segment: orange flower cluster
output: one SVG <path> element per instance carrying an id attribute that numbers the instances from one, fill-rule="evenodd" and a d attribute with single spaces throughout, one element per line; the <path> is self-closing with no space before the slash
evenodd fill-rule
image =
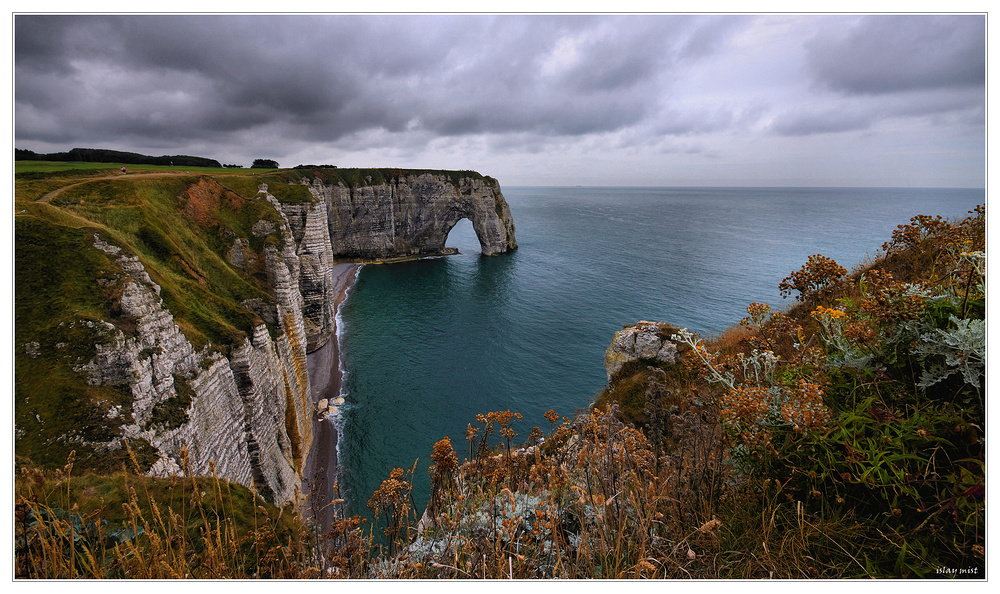
<path id="1" fill-rule="evenodd" d="M 763 387 L 742 385 L 728 391 L 720 400 L 721 411 L 720 419 L 724 425 L 730 427 L 738 441 L 752 447 L 770 442 L 764 427 L 768 412 L 771 398 L 768 388 Z"/>
<path id="2" fill-rule="evenodd" d="M 884 243 L 882 249 L 888 253 L 900 252 L 906 249 L 917 247 L 925 240 L 935 235 L 943 235 L 952 229 L 952 225 L 943 219 L 940 215 L 933 217 L 926 215 L 918 215 L 910 219 L 910 224 L 900 225 L 893 231 L 891 241 Z"/>
<path id="3" fill-rule="evenodd" d="M 458 468 L 458 460 L 456 452 L 453 450 L 450 438 L 446 436 L 434 444 L 432 451 L 431 458 L 436 464 L 431 468 L 436 474 L 445 475 L 452 473 Z"/>
<path id="4" fill-rule="evenodd" d="M 516 436 L 516 434 L 510 425 L 513 420 L 521 420 L 523 417 L 521 413 L 512 413 L 510 410 L 494 412 L 496 422 L 501 426 L 500 432 L 501 436 L 505 438 L 508 442 Z"/>
<path id="5" fill-rule="evenodd" d="M 502 436 L 508 439 L 512 438 L 514 434 L 510 428 L 511 422 L 515 420 L 521 420 L 524 416 L 520 413 L 514 413 L 509 410 L 504 411 L 498 411 L 490 412 L 485 415 L 481 413 L 477 414 L 476 418 L 477 422 L 485 426 L 484 430 L 486 435 L 491 435 L 494 430 L 494 423 L 500 426 L 501 430 L 500 432 Z"/>
<path id="6" fill-rule="evenodd" d="M 555 534 L 559 527 L 559 519 L 558 514 L 550 512 L 549 510 L 539 507 L 534 510 L 535 519 L 532 524 L 532 535 L 538 538 L 543 538 L 549 535 Z"/>
<path id="7" fill-rule="evenodd" d="M 847 314 L 843 311 L 838 309 L 823 307 L 825 306 L 819 305 L 811 314 L 812 316 L 820 319 L 825 318 L 836 320 L 844 318 Z"/>
<path id="8" fill-rule="evenodd" d="M 818 385 L 800 378 L 798 388 L 792 391 L 789 398 L 781 406 L 781 415 L 784 420 L 791 425 L 795 431 L 824 427 L 832 418 L 832 413 L 823 401 L 823 389 Z"/>
<path id="9" fill-rule="evenodd" d="M 765 303 L 762 304 L 755 302 L 746 307 L 749 317 L 742 319 L 740 324 L 746 326 L 753 326 L 759 328 L 763 326 L 767 319 L 767 317 L 771 310 L 769 304 Z"/>
<path id="10" fill-rule="evenodd" d="M 721 414 L 724 421 L 731 425 L 746 424 L 759 424 L 764 422 L 767 412 L 770 398 L 768 388 L 762 387 L 741 385 L 735 389 L 729 390 L 727 394 L 723 396 L 721 401 L 722 409 Z"/>
<path id="11" fill-rule="evenodd" d="M 878 332 L 867 323 L 863 321 L 853 321 L 846 323 L 843 329 L 844 337 L 856 343 L 868 345 L 872 344 L 878 336 Z"/>
<path id="12" fill-rule="evenodd" d="M 428 470 L 431 475 L 432 491 L 429 507 L 432 516 L 437 514 L 441 503 L 442 491 L 453 484 L 453 474 L 459 467 L 457 454 L 452 447 L 450 437 L 446 436 L 433 445 L 431 458 L 434 463 Z"/>
<path id="13" fill-rule="evenodd" d="M 769 388 L 743 385 L 729 391 L 722 398 L 720 403 L 722 408 L 720 418 L 724 425 L 729 427 L 737 441 L 749 447 L 765 446 L 770 443 L 770 437 L 767 427 L 772 410 L 775 390 L 780 391 L 778 409 L 781 419 L 791 425 L 795 431 L 820 428 L 826 425 L 832 418 L 832 413 L 823 401 L 823 390 L 820 385 L 800 379 L 797 388 L 789 388 L 782 386 Z"/>
<path id="14" fill-rule="evenodd" d="M 398 510 L 407 505 L 407 496 L 412 489 L 412 485 L 404 480 L 402 480 L 405 472 L 402 468 L 395 468 L 390 472 L 390 477 L 383 482 L 370 499 L 367 505 L 368 508 L 378 513 L 389 510 Z"/>
<path id="15" fill-rule="evenodd" d="M 335 517 L 331 523 L 331 529 L 326 535 L 333 546 L 329 547 L 329 560 L 335 575 L 353 575 L 353 570 L 360 565 L 365 552 L 370 548 L 371 544 L 360 528 L 367 520 L 356 515 L 349 518 Z"/>

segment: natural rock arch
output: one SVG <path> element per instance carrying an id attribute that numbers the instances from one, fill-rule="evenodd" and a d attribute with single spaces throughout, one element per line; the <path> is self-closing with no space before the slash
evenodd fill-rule
<path id="1" fill-rule="evenodd" d="M 448 234 L 461 219 L 466 218 L 472 222 L 483 255 L 490 256 L 511 251 L 517 248 L 514 223 L 509 208 L 497 184 L 471 174 L 453 181 L 448 175 L 423 174 L 401 175 L 385 183 L 374 185 L 323 187 L 321 192 L 328 196 L 329 232 L 334 258 L 364 261 L 443 254 Z"/>
<path id="2" fill-rule="evenodd" d="M 478 242 L 481 253 L 488 256 L 511 251 L 505 242 L 505 238 L 498 242 L 495 231 L 492 227 L 492 221 L 483 225 L 481 219 L 478 226 L 476 220 L 469 216 L 461 216 L 452 221 L 446 221 L 441 234 L 440 248 L 431 248 L 431 251 L 445 252 L 449 251 L 448 240 L 454 230 L 464 222 L 471 226 Z"/>
<path id="3" fill-rule="evenodd" d="M 457 203 L 444 219 L 439 244 L 436 249 L 440 251 L 444 249 L 449 234 L 461 220 L 466 219 L 471 222 L 483 255 L 490 256 L 510 251 L 517 248 L 513 219 L 507 204 L 498 188 L 491 192 L 473 191 L 463 194 L 459 193 Z M 447 202 L 446 196 L 442 196 L 443 201 Z"/>

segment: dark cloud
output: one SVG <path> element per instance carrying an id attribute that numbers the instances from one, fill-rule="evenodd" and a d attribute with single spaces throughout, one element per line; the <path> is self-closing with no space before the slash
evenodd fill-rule
<path id="1" fill-rule="evenodd" d="M 64 120 L 102 127 L 99 114 L 110 120 L 104 130 L 128 129 L 137 133 L 162 134 L 164 127 L 127 106 L 146 102 L 159 90 L 168 95 L 180 77 L 188 78 L 186 89 L 197 94 L 190 105 L 149 105 L 174 119 L 172 131 L 179 141 L 280 122 L 309 125 L 310 137 L 334 140 L 370 127 L 398 131 L 416 118 L 433 133 L 452 135 L 479 133 L 531 132 L 574 135 L 612 130 L 639 122 L 655 104 L 662 74 L 672 61 L 671 34 L 695 21 L 640 18 L 549 17 L 167 16 L 19 16 L 15 18 L 17 84 L 15 98 L 19 107 L 44 108 Z M 18 122 L 18 138 L 31 139 L 39 133 L 24 121 Z M 141 78 L 147 88 L 134 89 L 118 76 Z M 575 40 L 566 56 L 557 55 L 561 39 Z"/>
<path id="2" fill-rule="evenodd" d="M 574 135 L 614 130 L 640 121 L 656 103 L 663 64 L 670 61 L 670 51 L 661 30 L 642 20 L 612 21 L 601 19 L 574 19 L 568 22 L 553 18 L 500 19 L 483 28 L 479 44 L 489 41 L 489 51 L 482 51 L 482 46 L 464 56 L 456 56 L 428 78 L 425 98 L 416 107 L 429 130 L 445 134 L 532 132 L 560 135 Z"/>
<path id="3" fill-rule="evenodd" d="M 904 118 L 923 119 L 946 118 L 973 126 L 984 126 L 985 70 L 985 20 L 978 16 L 867 16 L 837 18 L 805 45 L 808 70 L 817 88 L 834 94 L 825 96 L 819 93 L 808 103 L 783 109 L 776 116 L 770 128 L 776 134 L 790 136 L 867 131 L 882 122 Z"/>
<path id="4" fill-rule="evenodd" d="M 415 160 L 443 147 L 471 147 L 493 156 L 545 153 L 585 155 L 600 160 L 602 151 L 623 151 L 631 160 L 647 154 L 697 154 L 723 161 L 737 138 L 802 137 L 872 131 L 888 120 L 959 129 L 971 139 L 981 139 L 985 129 L 985 17 L 891 16 L 563 15 L 16 15 L 14 19 L 15 144 L 20 148 L 50 151 L 87 146 L 134 150 L 155 146 L 165 153 L 201 153 L 229 162 L 266 153 L 270 159 L 319 151 L 302 162 L 331 162 L 328 153 L 402 156 Z M 481 165 L 445 162 L 440 167 Z"/>
<path id="5" fill-rule="evenodd" d="M 839 91 L 854 94 L 873 94 L 955 87 L 982 87 L 985 82 L 985 16 L 869 16 L 842 31 L 834 25 L 806 46 L 811 70 L 817 81 Z"/>
<path id="6" fill-rule="evenodd" d="M 788 136 L 805 136 L 815 134 L 835 133 L 864 130 L 868 129 L 874 121 L 874 115 L 863 111 L 848 109 L 828 109 L 819 110 L 809 109 L 797 109 L 785 114 L 772 125 L 772 130 L 779 135 Z"/>
<path id="7" fill-rule="evenodd" d="M 154 113 L 171 119 L 170 133 L 178 142 L 278 123 L 309 123 L 334 139 L 369 126 L 398 126 L 408 118 L 393 115 L 385 98 L 378 95 L 383 80 L 401 68 L 407 70 L 423 57 L 408 41 L 392 44 L 391 24 L 372 30 L 369 20 L 352 18 L 324 19 L 283 17 L 175 16 L 131 17 L 78 17 L 18 16 L 15 20 L 16 49 L 15 66 L 17 107 L 42 107 L 67 123 L 76 121 L 80 136 L 92 132 L 89 123 L 105 131 L 126 128 L 136 134 L 160 135 L 164 132 Z M 190 101 L 169 105 L 152 98 L 179 92 L 189 94 Z M 19 122 L 18 137 L 29 138 L 35 133 Z M 384 48 L 398 47 L 394 56 L 386 57 Z M 129 84 L 141 80 L 141 89 Z"/>
<path id="8" fill-rule="evenodd" d="M 51 15 L 26 17 L 22 16 L 15 17 L 15 35 L 14 39 L 15 63 L 22 70 L 30 70 L 37 73 L 53 73 L 66 74 L 73 71 L 66 58 L 89 44 L 91 33 L 86 29 L 81 29 L 79 17 Z"/>

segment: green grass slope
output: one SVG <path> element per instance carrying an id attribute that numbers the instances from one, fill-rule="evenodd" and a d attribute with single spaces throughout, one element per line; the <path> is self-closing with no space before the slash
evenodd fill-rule
<path id="1" fill-rule="evenodd" d="M 240 303 L 248 298 L 272 302 L 260 255 L 266 246 L 280 243 L 279 230 L 260 237 L 250 230 L 260 220 L 278 224 L 281 218 L 270 203 L 258 197 L 256 184 L 239 194 L 200 174 L 129 175 L 106 179 L 104 175 L 81 175 L 78 168 L 17 181 L 15 207 L 15 395 L 16 453 L 46 468 L 61 464 L 72 449 L 78 450 L 78 466 L 105 470 L 121 465 L 121 455 L 104 455 L 81 444 L 110 439 L 130 412 L 128 386 L 88 386 L 83 375 L 72 370 L 94 357 L 94 344 L 110 334 L 102 319 L 129 336 L 135 332 L 135 322 L 120 311 L 123 272 L 106 254 L 93 247 L 95 233 L 123 249 L 124 254 L 137 256 L 153 281 L 160 285 L 162 301 L 196 349 L 210 345 L 225 353 L 261 321 Z M 229 265 L 224 256 L 238 237 L 257 257 L 257 264 L 244 270 Z M 45 195 L 57 188 L 63 189 L 44 202 L 40 200 L 39 180 L 45 180 Z M 135 444 L 139 457 L 149 462 L 149 448 Z"/>

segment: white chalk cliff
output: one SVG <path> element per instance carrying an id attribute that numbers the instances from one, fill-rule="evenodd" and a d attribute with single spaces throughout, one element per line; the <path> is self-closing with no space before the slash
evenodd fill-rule
<path id="1" fill-rule="evenodd" d="M 331 272 L 336 261 L 366 262 L 443 253 L 447 234 L 461 218 L 471 219 L 485 256 L 517 249 L 512 216 L 497 184 L 488 178 L 402 171 L 384 183 L 352 186 L 309 178 L 304 181 L 313 201 L 281 205 L 262 184 L 257 200 L 268 200 L 280 214 L 280 226 L 261 220 L 253 233 L 276 238 L 258 255 L 249 250 L 246 238 L 233 238 L 226 255 L 230 265 L 240 269 L 262 259 L 274 303 L 251 299 L 243 304 L 271 326 L 260 323 L 225 355 L 207 346 L 199 351 L 189 341 L 159 298 L 160 289 L 150 278 L 139 260 L 96 231 L 92 243 L 121 268 L 121 309 L 136 323 L 133 332 L 106 323 L 95 357 L 75 368 L 89 384 L 125 386 L 132 393 L 131 415 L 118 436 L 94 448 L 121 448 L 126 438 L 141 438 L 153 446 L 161 456 L 149 472 L 157 476 L 179 472 L 186 459 L 188 472 L 199 476 L 214 473 L 223 479 L 250 486 L 277 504 L 294 499 L 312 440 L 314 407 L 305 356 L 330 340 L 334 322 L 335 289 Z M 186 421 L 171 424 L 151 423 L 155 408 L 165 403 L 186 406 Z"/>

